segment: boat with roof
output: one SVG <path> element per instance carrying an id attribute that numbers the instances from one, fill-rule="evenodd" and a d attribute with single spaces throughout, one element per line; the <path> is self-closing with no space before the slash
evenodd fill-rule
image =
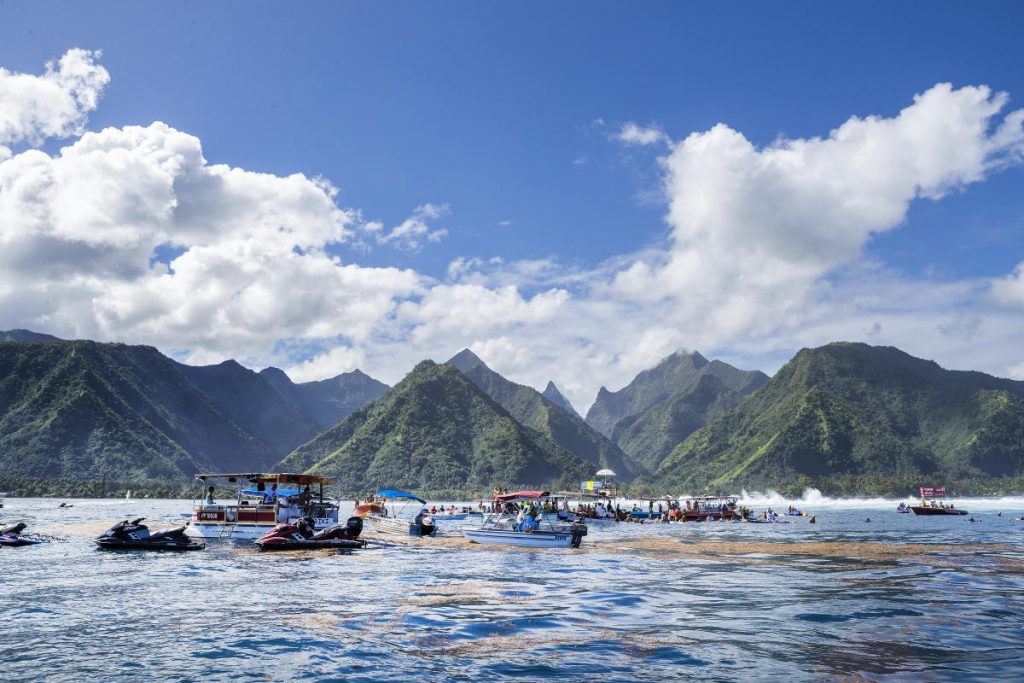
<path id="1" fill-rule="evenodd" d="M 545 491 L 520 491 L 511 493 L 495 495 L 490 514 L 486 514 L 480 527 L 464 527 L 461 531 L 470 542 L 483 544 L 502 545 L 530 548 L 556 548 L 579 547 L 587 531 L 587 526 L 580 522 L 565 523 L 552 521 L 544 517 L 543 504 L 551 495 Z"/>
<path id="2" fill-rule="evenodd" d="M 702 522 L 709 521 L 739 521 L 743 519 L 742 511 L 737 507 L 739 496 L 699 496 L 686 499 L 681 512 L 681 518 L 683 522 L 692 521 Z"/>
<path id="3" fill-rule="evenodd" d="M 203 490 L 200 497 L 194 498 L 189 534 L 206 538 L 222 538 L 253 540 L 261 537 L 280 523 L 297 524 L 300 519 L 312 517 L 315 531 L 338 525 L 338 504 L 325 497 L 324 487 L 332 483 L 329 478 L 317 475 L 289 473 L 258 473 L 208 473 L 196 475 L 196 481 Z M 216 499 L 214 495 L 218 486 L 226 485 L 236 489 L 235 497 L 227 501 Z"/>
<path id="4" fill-rule="evenodd" d="M 374 494 L 375 500 L 379 503 L 381 511 L 368 512 L 362 515 L 376 533 L 387 535 L 410 536 L 418 537 L 427 536 L 432 537 L 437 535 L 437 526 L 425 507 L 426 501 L 412 493 L 393 489 L 379 489 Z"/>

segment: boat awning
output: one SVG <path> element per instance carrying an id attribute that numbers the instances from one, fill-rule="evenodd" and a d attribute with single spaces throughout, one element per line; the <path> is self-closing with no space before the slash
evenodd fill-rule
<path id="1" fill-rule="evenodd" d="M 401 491 L 385 489 L 375 491 L 376 495 L 391 499 L 403 499 L 416 500 L 422 504 L 426 504 L 425 500 L 411 493 Z"/>
<path id="2" fill-rule="evenodd" d="M 300 489 L 286 489 L 280 488 L 276 491 L 278 496 L 288 497 L 289 496 L 296 496 L 300 494 Z M 261 491 L 254 487 L 250 487 L 242 490 L 243 494 L 256 496 L 257 495 L 264 495 L 267 491 Z"/>
<path id="3" fill-rule="evenodd" d="M 549 496 L 549 492 L 545 491 L 519 491 L 514 493 L 502 494 L 494 497 L 495 502 L 513 502 L 519 500 L 534 500 Z"/>
<path id="4" fill-rule="evenodd" d="M 194 475 L 196 479 L 204 481 L 211 479 L 227 478 L 232 481 L 243 480 L 255 483 L 261 482 L 268 483 L 308 485 L 306 484 L 332 484 L 332 479 L 323 476 L 297 473 L 258 473 L 203 473 Z"/>

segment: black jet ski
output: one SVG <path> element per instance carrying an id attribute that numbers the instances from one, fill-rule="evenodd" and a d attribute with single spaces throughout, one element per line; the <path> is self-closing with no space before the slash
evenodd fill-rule
<path id="1" fill-rule="evenodd" d="M 201 550 L 206 547 L 204 542 L 189 537 L 185 532 L 187 525 L 171 529 L 151 533 L 147 526 L 141 523 L 144 518 L 139 518 L 132 521 L 122 521 L 116 524 L 109 530 L 102 535 L 96 538 L 96 544 L 102 549 L 120 549 L 166 551 L 180 551 Z"/>
<path id="2" fill-rule="evenodd" d="M 47 542 L 46 538 L 40 537 L 35 535 L 22 533 L 27 525 L 22 521 L 17 523 L 0 527 L 0 546 L 16 547 L 28 545 L 33 545 Z"/>
<path id="3" fill-rule="evenodd" d="M 255 541 L 259 549 L 265 551 L 329 549 L 360 549 L 366 547 L 367 541 L 358 538 L 363 528 L 363 518 L 354 515 L 343 525 L 339 524 L 332 526 L 318 533 L 314 533 L 314 521 L 309 518 L 302 518 L 295 524 L 279 524 Z"/>

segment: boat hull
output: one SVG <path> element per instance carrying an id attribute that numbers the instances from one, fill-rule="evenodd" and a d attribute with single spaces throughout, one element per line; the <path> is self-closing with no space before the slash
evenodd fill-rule
<path id="1" fill-rule="evenodd" d="M 572 534 L 568 532 L 557 532 L 535 531 L 531 533 L 501 530 L 481 529 L 463 529 L 461 533 L 471 542 L 482 544 L 501 545 L 530 548 L 568 548 L 572 543 Z"/>
<path id="2" fill-rule="evenodd" d="M 926 506 L 912 506 L 911 509 L 915 515 L 929 516 L 942 515 L 954 515 L 958 516 L 963 515 L 967 515 L 968 511 L 964 510 L 943 508 L 934 508 Z"/>
<path id="3" fill-rule="evenodd" d="M 382 517 L 375 515 L 369 515 L 366 519 L 373 531 L 379 534 L 397 536 L 411 536 L 415 537 L 426 536 L 436 536 L 436 527 L 431 527 L 427 533 L 423 533 L 419 526 L 407 519 L 388 517 Z"/>

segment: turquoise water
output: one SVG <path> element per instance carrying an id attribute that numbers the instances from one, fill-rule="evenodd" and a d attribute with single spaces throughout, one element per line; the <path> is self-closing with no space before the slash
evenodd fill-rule
<path id="1" fill-rule="evenodd" d="M 714 680 L 829 680 L 844 676 L 881 681 L 1024 680 L 1024 521 L 1024 500 L 958 501 L 978 522 L 962 517 L 922 518 L 894 513 L 895 501 L 813 501 L 816 525 L 801 517 L 780 525 L 715 524 L 621 525 L 592 529 L 580 550 L 527 551 L 470 546 L 457 537 L 342 555 L 257 553 L 247 542 L 210 542 L 206 551 L 176 555 L 102 552 L 90 540 L 119 519 L 144 515 L 155 528 L 177 522 L 189 501 L 72 501 L 74 508 L 62 509 L 51 499 L 8 499 L 0 520 L 29 522 L 30 530 L 63 536 L 64 542 L 0 551 L 3 619 L 0 646 L 5 680 L 392 680 L 663 680 L 681 677 Z M 785 501 L 754 499 L 750 503 L 785 509 Z M 937 545 L 920 554 L 902 544 Z"/>

